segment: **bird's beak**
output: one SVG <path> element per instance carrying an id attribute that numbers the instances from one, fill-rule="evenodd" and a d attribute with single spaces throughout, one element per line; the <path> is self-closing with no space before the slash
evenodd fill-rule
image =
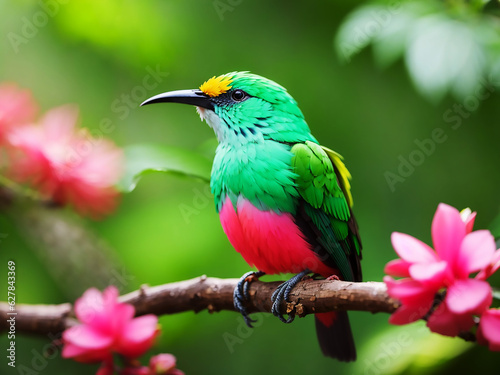
<path id="1" fill-rule="evenodd" d="M 192 89 L 194 90 L 180 90 L 163 93 L 152 97 L 144 101 L 141 105 L 142 106 L 155 103 L 167 102 L 188 104 L 193 105 L 211 110 L 215 109 L 214 108 L 211 98 L 200 90 Z"/>

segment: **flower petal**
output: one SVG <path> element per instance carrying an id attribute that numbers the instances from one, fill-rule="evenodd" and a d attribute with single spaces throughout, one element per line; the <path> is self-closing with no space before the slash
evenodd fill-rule
<path id="1" fill-rule="evenodd" d="M 8 131 L 22 124 L 32 122 L 35 118 L 38 106 L 35 102 L 30 91 L 21 89 L 14 83 L 2 83 L 0 86 L 0 142 L 2 142 L 5 135 Z"/>
<path id="2" fill-rule="evenodd" d="M 134 319 L 128 323 L 122 332 L 122 337 L 123 337 L 130 341 L 135 341 L 137 342 L 145 340 L 155 336 L 157 330 L 158 320 L 157 316 L 152 314 L 148 314 Z"/>
<path id="3" fill-rule="evenodd" d="M 463 209 L 460 213 L 462 221 L 466 224 L 466 232 L 467 234 L 471 232 L 473 228 L 475 219 L 477 213 L 476 212 L 472 212 L 470 208 L 465 208 L 467 209 Z"/>
<path id="4" fill-rule="evenodd" d="M 409 267 L 412 264 L 402 259 L 396 259 L 387 263 L 383 271 L 387 274 L 398 277 L 409 277 Z"/>
<path id="5" fill-rule="evenodd" d="M 63 358 L 70 358 L 83 355 L 84 354 L 88 352 L 88 349 L 85 349 L 75 345 L 69 343 L 65 343 L 61 354 Z"/>
<path id="6" fill-rule="evenodd" d="M 65 339 L 64 332 L 63 335 L 64 346 L 62 352 L 62 358 L 71 358 L 78 362 L 89 363 L 103 361 L 112 358 L 112 354 L 109 346 L 104 346 L 101 348 L 95 348 L 83 347 L 70 342 Z"/>
<path id="7" fill-rule="evenodd" d="M 445 303 L 441 303 L 427 321 L 427 325 L 431 331 L 439 334 L 453 337 L 458 335 L 461 332 L 470 330 L 474 324 L 473 317 L 469 314 L 453 314 L 447 307 Z"/>
<path id="8" fill-rule="evenodd" d="M 493 259 L 491 263 L 491 268 L 489 271 L 489 275 L 488 277 L 495 273 L 500 267 L 500 249 L 499 249 L 494 253 L 493 258 Z"/>
<path id="9" fill-rule="evenodd" d="M 474 272 L 486 267 L 491 261 L 496 249 L 496 246 L 494 238 L 490 231 L 486 230 L 479 230 L 466 235 L 460 247 L 460 251 L 457 255 L 455 266 L 455 274 L 459 277 L 467 277 L 472 272 Z"/>
<path id="10" fill-rule="evenodd" d="M 437 253 L 441 259 L 447 261 L 453 267 L 455 263 L 455 259 L 465 236 L 465 230 L 466 224 L 462 221 L 459 211 L 448 205 L 441 203 L 438 207 L 435 214 L 432 225 L 432 235 L 434 247 Z"/>
<path id="11" fill-rule="evenodd" d="M 496 250 L 493 256 L 491 264 L 492 264 L 492 273 L 494 273 L 499 267 L 500 269 L 500 249 Z"/>
<path id="12" fill-rule="evenodd" d="M 104 302 L 106 305 L 110 305 L 116 303 L 118 299 L 119 293 L 118 289 L 113 285 L 112 285 L 106 288 L 102 293 Z"/>
<path id="13" fill-rule="evenodd" d="M 458 280 L 448 288 L 445 303 L 451 312 L 457 314 L 462 314 L 466 313 L 471 314 L 481 314 L 491 305 L 492 299 L 492 293 L 490 285 L 485 281 L 474 279 L 468 279 L 464 280 Z"/>
<path id="14" fill-rule="evenodd" d="M 86 290 L 82 296 L 76 300 L 74 309 L 76 316 L 81 323 L 90 324 L 94 318 L 96 314 L 100 314 L 103 310 L 104 306 L 102 295 L 100 291 L 95 288 L 91 288 Z"/>
<path id="15" fill-rule="evenodd" d="M 482 314 L 479 325 L 477 334 L 479 343 L 484 344 L 484 341 L 487 341 L 490 350 L 495 351 L 500 351 L 500 309 L 489 309 Z"/>
<path id="16" fill-rule="evenodd" d="M 402 325 L 411 323 L 416 321 L 420 319 L 430 310 L 432 301 L 426 306 L 422 305 L 423 306 L 414 306 L 402 305 L 390 316 L 389 321 L 390 324 L 398 325 Z"/>
<path id="17" fill-rule="evenodd" d="M 132 321 L 135 313 L 135 309 L 132 305 L 123 303 L 119 303 L 116 300 L 115 303 L 109 307 L 108 315 L 108 319 L 104 320 L 97 325 L 99 329 L 106 330 L 112 333 L 115 337 L 118 337 L 126 326 Z"/>
<path id="18" fill-rule="evenodd" d="M 114 371 L 114 366 L 112 361 L 104 361 L 98 370 L 96 374 L 97 375 L 113 375 Z"/>
<path id="19" fill-rule="evenodd" d="M 500 249 L 497 249 L 493 255 L 492 259 L 489 264 L 476 275 L 476 279 L 484 280 L 488 278 L 497 271 L 500 266 Z"/>
<path id="20" fill-rule="evenodd" d="M 115 337 L 119 336 L 124 327 L 132 320 L 135 313 L 135 309 L 132 305 L 118 302 L 119 290 L 114 286 L 108 286 L 103 293 L 103 297 L 105 308 L 105 313 L 100 319 L 96 319 L 93 323 L 93 326 L 103 331 L 108 332 Z"/>
<path id="21" fill-rule="evenodd" d="M 78 346 L 82 348 L 93 349 L 100 349 L 108 347 L 112 343 L 113 339 L 111 336 L 103 334 L 99 331 L 92 328 L 86 325 L 78 325 L 68 329 L 63 332 L 63 337 L 64 341 Z"/>
<path id="22" fill-rule="evenodd" d="M 396 252 L 400 257 L 408 262 L 413 263 L 426 263 L 438 260 L 436 254 L 433 249 L 421 241 L 409 235 L 402 233 L 397 232 L 393 232 L 391 236 L 392 244 Z"/>
<path id="23" fill-rule="evenodd" d="M 448 263 L 443 261 L 425 264 L 423 263 L 418 264 L 414 264 L 409 267 L 409 272 L 411 277 L 415 280 L 423 282 L 435 284 L 437 288 L 444 286 L 443 283 L 446 274 Z"/>
<path id="24" fill-rule="evenodd" d="M 425 285 L 417 281 L 408 278 L 399 280 L 395 280 L 389 276 L 385 276 L 383 279 L 387 287 L 388 294 L 392 297 L 400 300 L 403 305 L 420 306 L 427 306 L 433 299 L 437 289 L 431 286 Z"/>
<path id="25" fill-rule="evenodd" d="M 116 336 L 116 333 L 120 331 L 125 324 L 132 319 L 135 313 L 134 307 L 129 304 L 120 303 L 118 300 L 118 291 L 116 287 L 112 286 L 105 289 L 103 293 L 94 288 L 87 290 L 81 298 L 76 301 L 75 307 L 76 314 L 79 320 L 96 330 L 98 330 L 111 336 Z"/>
<path id="26" fill-rule="evenodd" d="M 150 361 L 149 366 L 153 373 L 157 374 L 166 373 L 170 373 L 171 370 L 175 369 L 176 365 L 176 357 L 169 353 L 162 353 L 155 356 L 151 357 Z"/>
<path id="27" fill-rule="evenodd" d="M 64 106 L 57 107 L 50 110 L 44 115 L 41 121 L 41 125 L 45 131 L 44 133 L 47 140 L 62 142 L 68 141 L 73 135 L 78 119 L 78 108 L 73 105 L 62 105 Z"/>
<path id="28" fill-rule="evenodd" d="M 62 350 L 62 354 L 61 354 L 63 358 L 71 358 L 76 361 L 84 363 L 90 363 L 103 361 L 111 357 L 111 353 L 107 349 L 95 350 L 91 350 L 79 347 L 75 345 L 69 344 L 65 344 Z"/>
<path id="29" fill-rule="evenodd" d="M 421 283 L 415 281 L 408 278 L 399 280 L 395 280 L 389 276 L 385 276 L 383 279 L 387 287 L 389 295 L 394 298 L 400 298 L 405 297 L 412 296 L 421 292 L 423 287 Z"/>
<path id="30" fill-rule="evenodd" d="M 125 326 L 122 329 L 119 342 L 117 344 L 116 351 L 126 357 L 135 358 L 141 355 L 149 349 L 153 343 L 154 339 L 159 332 L 158 327 L 158 317 L 152 314 L 148 314 L 134 319 Z"/>

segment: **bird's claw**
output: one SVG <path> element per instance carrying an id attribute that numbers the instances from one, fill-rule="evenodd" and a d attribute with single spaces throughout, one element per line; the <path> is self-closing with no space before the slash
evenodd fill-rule
<path id="1" fill-rule="evenodd" d="M 250 283 L 256 280 L 260 277 L 264 275 L 265 273 L 261 271 L 251 271 L 244 274 L 240 279 L 233 293 L 233 301 L 235 309 L 241 313 L 247 326 L 253 328 L 252 324 L 256 320 L 251 319 L 247 310 L 244 304 L 250 299 L 249 290 Z"/>
<path id="2" fill-rule="evenodd" d="M 331 281 L 339 281 L 340 279 L 337 275 L 334 274 L 330 275 L 330 276 L 326 278 L 326 280 Z"/>
<path id="3" fill-rule="evenodd" d="M 286 319 L 280 311 L 280 306 L 282 301 L 288 301 L 291 292 L 298 282 L 302 280 L 302 278 L 310 273 L 310 270 L 305 270 L 291 278 L 291 279 L 281 284 L 274 292 L 271 298 L 272 302 L 273 302 L 271 310 L 274 316 L 278 317 L 280 321 L 287 324 L 293 322 L 295 316 L 294 312 L 289 313 Z"/>

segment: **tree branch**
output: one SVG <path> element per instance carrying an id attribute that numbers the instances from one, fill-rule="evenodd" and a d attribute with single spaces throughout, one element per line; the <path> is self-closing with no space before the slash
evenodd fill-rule
<path id="1" fill-rule="evenodd" d="M 137 316 L 152 313 L 157 315 L 172 314 L 187 311 L 198 312 L 207 309 L 210 313 L 225 310 L 235 311 L 233 304 L 233 291 L 239 279 L 222 279 L 202 277 L 153 287 L 144 286 L 140 289 L 120 297 L 121 301 L 134 305 Z M 349 310 L 393 313 L 399 305 L 399 302 L 389 297 L 384 283 L 378 282 L 367 282 L 359 283 L 340 281 L 317 280 L 307 279 L 299 283 L 292 291 L 289 303 L 283 303 L 281 307 L 282 312 L 294 313 L 301 317 L 309 314 L 340 310 Z M 76 323 L 70 303 L 56 305 L 39 305 L 17 304 L 15 308 L 16 315 L 15 322 L 16 333 L 44 334 L 60 332 Z M 256 281 L 251 283 L 248 312 L 271 312 L 271 295 L 281 282 L 266 282 Z M 11 327 L 7 321 L 11 316 L 8 303 L 0 302 L 0 332 L 6 331 Z"/>

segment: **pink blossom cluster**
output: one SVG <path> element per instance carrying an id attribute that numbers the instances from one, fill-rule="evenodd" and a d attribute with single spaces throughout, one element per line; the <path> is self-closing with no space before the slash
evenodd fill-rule
<path id="1" fill-rule="evenodd" d="M 77 128 L 78 110 L 72 106 L 64 106 L 52 109 L 39 119 L 36 118 L 38 106 L 29 91 L 19 89 L 15 84 L 1 84 L 0 89 L 0 150 L 8 158 L 3 163 L 8 177 L 18 183 L 27 184 L 44 198 L 61 205 L 70 204 L 80 213 L 97 219 L 115 210 L 119 193 L 114 187 L 122 175 L 124 158 L 122 150 L 116 147 L 110 140 L 93 138 L 86 129 Z"/>
<path id="2" fill-rule="evenodd" d="M 486 280 L 500 267 L 500 250 L 496 250 L 496 246 L 493 235 L 487 230 L 472 231 L 476 214 L 464 209 L 462 213 L 447 204 L 439 204 L 432 225 L 432 237 L 434 249 L 417 239 L 406 234 L 394 232 L 391 238 L 393 246 L 400 259 L 393 260 L 386 265 L 385 272 L 389 275 L 403 278 L 396 280 L 390 276 L 383 277 L 390 296 L 399 300 L 402 304 L 390 318 L 390 324 L 406 324 L 425 318 L 431 331 L 448 336 L 456 336 L 462 332 L 467 332 L 477 325 L 478 318 L 477 339 L 480 344 L 488 345 L 491 350 L 500 350 L 500 310 L 491 308 L 492 300 L 492 288 Z"/>
<path id="3" fill-rule="evenodd" d="M 118 302 L 118 290 L 111 285 L 102 293 L 94 288 L 88 289 L 75 303 L 74 308 L 75 314 L 80 323 L 64 331 L 62 357 L 71 358 L 79 362 L 88 363 L 103 362 L 96 375 L 110 375 L 116 372 L 122 375 L 143 375 L 156 374 L 183 375 L 182 371 L 176 369 L 176 358 L 170 354 L 161 354 L 151 357 L 149 367 L 141 366 L 136 359 L 150 349 L 159 333 L 158 320 L 157 316 L 150 314 L 134 318 L 135 310 L 131 304 Z M 127 366 L 120 368 L 114 364 L 114 355 L 120 355 Z"/>
<path id="4" fill-rule="evenodd" d="M 161 374 L 168 375 L 184 375 L 184 372 L 176 368 L 176 358 L 172 354 L 166 353 L 162 353 L 150 358 L 149 366 L 145 366 L 127 367 L 123 369 L 118 373 L 121 375 L 157 375 Z M 99 371 L 96 375 L 109 375 L 113 374 L 110 368 L 105 364 Z"/>

